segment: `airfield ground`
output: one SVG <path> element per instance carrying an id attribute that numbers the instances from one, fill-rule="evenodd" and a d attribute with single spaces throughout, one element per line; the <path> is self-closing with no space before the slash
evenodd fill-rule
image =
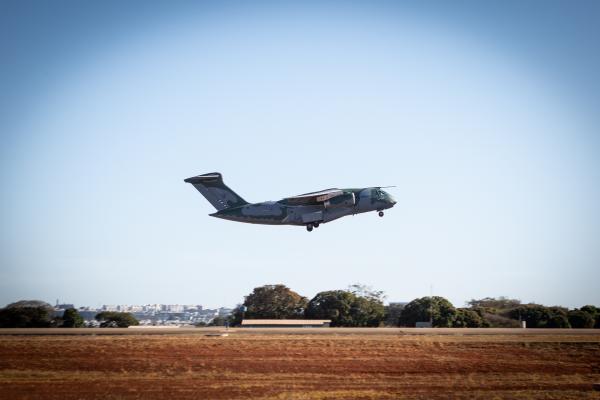
<path id="1" fill-rule="evenodd" d="M 600 332 L 572 330 L 456 330 L 376 329 L 364 330 L 323 328 L 318 330 L 235 329 L 226 337 L 204 336 L 221 332 L 217 330 L 113 330 L 109 329 L 76 331 L 47 330 L 39 331 L 0 330 L 0 399 L 361 399 L 473 399 L 600 399 L 600 391 L 595 391 L 592 384 L 600 382 Z"/>

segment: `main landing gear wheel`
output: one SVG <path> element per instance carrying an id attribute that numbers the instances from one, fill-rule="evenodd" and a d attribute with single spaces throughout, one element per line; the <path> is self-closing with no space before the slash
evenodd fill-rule
<path id="1" fill-rule="evenodd" d="M 307 231 L 310 232 L 313 230 L 313 226 L 314 225 L 310 224 L 306 226 Z"/>
<path id="2" fill-rule="evenodd" d="M 383 217 L 384 216 L 384 212 L 383 211 L 379 211 L 378 213 L 379 217 Z"/>
<path id="3" fill-rule="evenodd" d="M 319 223 L 317 222 L 316 222 L 313 224 L 314 228 L 318 228 L 319 227 Z"/>

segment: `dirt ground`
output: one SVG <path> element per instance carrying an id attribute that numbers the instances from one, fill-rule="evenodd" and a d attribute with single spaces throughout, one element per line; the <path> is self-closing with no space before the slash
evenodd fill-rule
<path id="1" fill-rule="evenodd" d="M 356 399 L 600 399 L 600 391 L 594 391 L 592 383 L 600 383 L 600 334 L 531 334 L 434 334 L 378 333 L 373 330 L 368 333 L 338 334 L 313 334 L 232 332 L 226 337 L 210 337 L 198 334 L 130 335 L 25 335 L 0 335 L 0 399 Z"/>

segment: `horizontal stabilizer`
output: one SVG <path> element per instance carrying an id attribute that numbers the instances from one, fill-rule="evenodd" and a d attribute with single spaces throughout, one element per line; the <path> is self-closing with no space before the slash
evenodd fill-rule
<path id="1" fill-rule="evenodd" d="M 200 175 L 185 179 L 184 182 L 193 184 L 196 183 L 209 182 L 215 180 L 221 180 L 222 182 L 222 175 L 219 173 L 208 173 L 210 174 L 206 174 Z"/>

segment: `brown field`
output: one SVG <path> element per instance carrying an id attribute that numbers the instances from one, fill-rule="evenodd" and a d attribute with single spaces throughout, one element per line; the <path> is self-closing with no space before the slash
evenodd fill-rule
<path id="1" fill-rule="evenodd" d="M 109 328 L 99 332 L 85 331 L 94 334 L 58 335 L 59 330 L 52 330 L 53 335 L 22 335 L 35 332 L 0 331 L 0 399 L 362 399 L 473 399 L 600 399 L 600 391 L 594 391 L 592 383 L 600 383 L 600 334 L 595 332 L 518 330 L 477 332 L 469 330 L 319 330 L 236 330 L 227 337 L 206 337 L 207 330 L 178 330 L 179 334 L 141 334 L 126 330 L 108 336 Z"/>

